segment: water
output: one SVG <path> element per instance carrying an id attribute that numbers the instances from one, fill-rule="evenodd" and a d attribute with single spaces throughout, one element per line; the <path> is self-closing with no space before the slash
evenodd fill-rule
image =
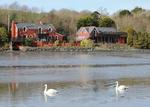
<path id="1" fill-rule="evenodd" d="M 150 105 L 150 54 L 146 53 L 137 53 L 129 52 L 131 53 L 119 52 L 110 52 L 88 53 L 62 53 L 44 52 L 34 53 L 30 52 L 28 53 L 14 52 L 12 53 L 0 53 L 0 107 L 57 107 L 96 107 L 100 106 L 105 107 L 109 107 L 113 106 L 118 107 L 122 106 L 123 107 L 142 107 L 140 106 L 149 107 Z M 116 81 L 117 79 L 121 85 L 122 84 L 129 86 L 129 89 L 125 92 L 121 94 L 116 94 L 115 90 L 114 85 L 107 85 Z M 52 88 L 56 89 L 59 93 L 55 96 L 51 97 L 45 97 L 43 93 L 45 83 L 48 83 L 48 88 Z"/>

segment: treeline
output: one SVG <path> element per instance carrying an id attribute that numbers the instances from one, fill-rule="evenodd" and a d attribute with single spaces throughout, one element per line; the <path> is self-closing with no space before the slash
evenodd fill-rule
<path id="1" fill-rule="evenodd" d="M 131 10 L 121 10 L 110 16 L 107 16 L 109 15 L 103 13 L 103 11 L 98 11 L 92 12 L 87 10 L 79 12 L 72 10 L 66 9 L 56 10 L 52 10 L 48 12 L 39 11 L 39 9 L 34 7 L 35 8 L 28 8 L 30 7 L 24 5 L 20 6 L 17 2 L 15 2 L 8 6 L 0 6 L 0 45 L 3 45 L 9 41 L 9 37 L 10 33 L 8 30 L 10 31 L 10 22 L 13 20 L 20 22 L 38 23 L 41 21 L 44 23 L 49 23 L 54 25 L 57 31 L 58 32 L 62 34 L 67 35 L 75 34 L 77 30 L 78 29 L 82 26 L 90 26 L 111 27 L 117 27 L 118 30 L 128 32 L 129 36 L 127 41 L 130 46 L 133 46 L 137 48 L 150 48 L 149 45 L 145 46 L 140 46 L 140 44 L 143 45 L 143 42 L 139 41 L 141 40 L 146 40 L 148 45 L 149 44 L 150 26 L 150 10 L 146 10 L 139 7 L 137 7 L 130 11 Z M 135 34 L 131 36 L 130 32 L 129 32 L 131 29 L 136 32 L 136 35 Z M 131 37 L 133 43 L 129 43 L 130 39 Z M 141 36 L 136 36 L 138 35 L 140 35 Z M 141 39 L 136 39 L 139 38 Z"/>
<path id="2" fill-rule="evenodd" d="M 14 20 L 17 22 L 21 22 L 36 23 L 40 23 L 40 22 L 52 24 L 54 25 L 58 33 L 62 34 L 67 35 L 75 34 L 77 30 L 77 28 L 76 24 L 79 18 L 81 17 L 85 17 L 91 14 L 91 12 L 86 10 L 79 12 L 72 10 L 66 9 L 56 10 L 52 10 L 48 12 L 39 11 L 39 9 L 34 7 L 35 8 L 30 8 L 26 5 L 20 6 L 16 1 L 8 6 L 0 6 L 0 28 L 1 26 L 0 33 L 0 46 L 2 46 L 10 40 L 10 28 L 12 20 Z M 7 33 L 7 36 L 2 36 L 5 35 L 6 35 Z M 8 31 L 9 29 L 9 33 Z M 5 32 L 6 31 L 8 32 Z"/>
<path id="3" fill-rule="evenodd" d="M 122 10 L 118 12 L 117 12 L 113 15 L 112 16 L 113 19 L 116 23 L 117 27 L 120 31 L 124 31 L 129 28 L 132 28 L 138 32 L 145 32 L 150 33 L 150 10 L 146 10 L 139 7 L 135 7 L 134 9 L 130 11 L 128 10 Z"/>
<path id="4" fill-rule="evenodd" d="M 136 32 L 134 29 L 130 28 L 129 28 L 127 32 L 128 32 L 127 43 L 129 46 L 141 49 L 150 49 L 150 33 L 144 32 Z"/>
<path id="5" fill-rule="evenodd" d="M 85 26 L 89 26 L 104 27 L 116 27 L 115 23 L 109 16 L 103 15 L 100 13 L 96 11 L 94 12 L 89 15 L 88 16 L 79 18 L 79 20 L 77 22 L 77 29 L 79 29 L 81 27 Z"/>
<path id="6" fill-rule="evenodd" d="M 70 34 L 75 33 L 77 29 L 76 25 L 77 21 L 80 17 L 84 17 L 92 13 L 89 11 L 83 11 L 79 12 L 72 10 L 66 9 L 56 10 L 52 10 L 48 12 L 44 12 L 40 11 L 39 13 L 39 9 L 35 8 L 30 8 L 24 5 L 25 6 L 21 6 L 16 2 L 14 2 L 14 3 L 6 7 L 9 9 L 7 9 L 3 6 L 0 7 L 0 24 L 2 24 L 6 26 L 8 25 L 8 16 L 10 20 L 10 23 L 13 19 L 14 20 L 18 22 L 40 23 L 38 22 L 42 21 L 44 23 L 48 23 L 53 24 L 59 33 L 64 34 Z"/>
<path id="7" fill-rule="evenodd" d="M 131 10 L 122 10 L 118 12 L 115 13 L 112 17 L 112 18 L 115 22 L 117 26 L 118 30 L 127 32 L 128 34 L 127 40 L 127 44 L 133 47 L 138 48 L 150 49 L 150 10 L 146 10 L 142 8 L 138 7 L 135 7 L 135 8 L 130 11 Z"/>

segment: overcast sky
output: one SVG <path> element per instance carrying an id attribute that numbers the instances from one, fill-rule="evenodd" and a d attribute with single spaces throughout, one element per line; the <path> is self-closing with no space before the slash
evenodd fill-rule
<path id="1" fill-rule="evenodd" d="M 111 14 L 121 9 L 127 9 L 131 10 L 132 9 L 136 6 L 138 6 L 146 9 L 150 9 L 150 0 L 1 0 L 0 3 L 0 5 L 7 5 L 11 4 L 16 1 L 20 5 L 26 5 L 31 8 L 31 7 L 35 7 L 39 8 L 39 10 L 45 11 L 47 12 L 53 9 L 59 10 L 60 9 L 65 8 L 79 11 L 86 10 L 94 11 L 99 9 L 100 8 L 107 9 L 107 12 Z"/>

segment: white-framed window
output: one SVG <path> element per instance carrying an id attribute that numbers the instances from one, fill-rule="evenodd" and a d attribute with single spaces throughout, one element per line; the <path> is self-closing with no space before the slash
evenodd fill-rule
<path id="1" fill-rule="evenodd" d="M 23 30 L 25 33 L 27 31 L 27 27 L 24 27 Z"/>
<path id="2" fill-rule="evenodd" d="M 50 27 L 48 28 L 49 32 L 52 32 L 54 30 Z"/>
<path id="3" fill-rule="evenodd" d="M 40 28 L 42 27 L 38 28 L 38 33 L 40 33 L 41 35 L 42 31 L 42 28 Z"/>

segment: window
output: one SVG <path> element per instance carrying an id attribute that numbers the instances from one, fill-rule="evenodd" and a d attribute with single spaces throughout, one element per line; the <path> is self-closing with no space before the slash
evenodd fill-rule
<path id="1" fill-rule="evenodd" d="M 27 27 L 24 27 L 23 30 L 25 33 L 27 31 Z"/>
<path id="2" fill-rule="evenodd" d="M 53 31 L 52 28 L 47 29 L 51 32 Z"/>
<path id="3" fill-rule="evenodd" d="M 93 32 L 94 33 L 94 37 L 98 36 L 97 35 L 97 33 L 95 29 Z"/>
<path id="4" fill-rule="evenodd" d="M 39 34 L 42 34 L 42 28 L 39 28 L 38 31 Z"/>

